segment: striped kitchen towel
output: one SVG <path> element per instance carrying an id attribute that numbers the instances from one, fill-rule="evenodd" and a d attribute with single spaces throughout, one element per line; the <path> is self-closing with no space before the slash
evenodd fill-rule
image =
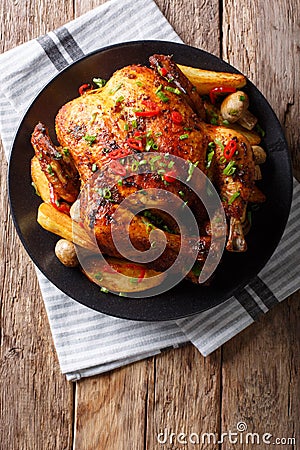
<path id="1" fill-rule="evenodd" d="M 110 317 L 92 310 L 74 301 L 55 287 L 36 269 L 62 371 L 70 381 L 83 377 L 98 374 L 159 353 L 166 348 L 177 347 L 187 342 L 192 342 L 204 356 L 209 354 L 256 320 L 259 316 L 297 290 L 300 285 L 299 265 L 300 261 L 300 230 L 299 185 L 295 180 L 293 203 L 290 218 L 283 238 L 276 252 L 266 266 L 239 295 L 212 309 L 192 317 L 175 321 L 148 323 L 131 321 Z M 89 52 L 108 45 L 126 41 L 144 39 L 155 39 L 180 42 L 179 38 L 152 0 L 112 0 L 56 30 L 0 55 L 0 90 L 0 130 L 5 153 L 8 159 L 18 123 L 30 103 L 45 83 L 66 66 Z"/>

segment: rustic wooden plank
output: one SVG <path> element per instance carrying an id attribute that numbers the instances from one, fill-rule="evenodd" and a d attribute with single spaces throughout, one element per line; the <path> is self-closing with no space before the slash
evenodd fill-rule
<path id="1" fill-rule="evenodd" d="M 300 388 L 298 371 L 300 363 L 299 301 L 300 295 L 296 294 L 294 298 L 276 307 L 258 322 L 250 327 L 229 343 L 225 345 L 223 351 L 222 390 L 222 432 L 236 431 L 236 426 L 240 421 L 247 423 L 248 433 L 258 433 L 262 437 L 265 432 L 273 435 L 271 443 L 275 442 L 275 438 L 296 438 L 299 443 Z M 232 449 L 232 444 L 225 438 L 224 450 Z M 260 441 L 259 449 L 265 450 L 271 446 Z M 243 445 L 239 446 L 240 450 L 249 448 L 245 441 Z M 297 446 L 289 445 L 281 448 L 293 449 Z"/>
<path id="2" fill-rule="evenodd" d="M 154 378 L 149 384 L 148 393 L 148 402 L 146 440 L 146 450 L 159 450 L 166 448 L 203 449 L 208 447 L 201 444 L 201 432 L 220 432 L 220 426 L 220 357 L 221 353 L 219 350 L 205 360 L 191 344 L 183 348 L 174 350 L 156 358 Z"/>
<path id="3" fill-rule="evenodd" d="M 225 433 L 230 429 L 234 431 L 237 423 L 242 420 L 247 423 L 249 432 L 263 433 L 268 432 L 277 437 L 294 437 L 298 426 L 300 404 L 299 399 L 299 381 L 296 377 L 300 361 L 299 342 L 299 292 L 289 301 L 283 303 L 225 346 L 223 351 L 222 382 L 222 429 Z M 224 3 L 223 20 L 224 39 L 223 46 L 223 57 L 243 72 L 257 85 L 271 103 L 285 130 L 295 165 L 295 172 L 299 175 L 299 136 L 297 123 L 299 115 L 299 50 L 300 46 L 299 23 L 299 2 L 275 2 L 271 7 L 261 0 L 239 2 L 232 0 Z M 227 439 L 223 450 L 232 448 Z M 262 443 L 259 448 L 265 449 L 270 446 Z M 245 443 L 238 448 L 250 448 Z M 296 448 L 291 445 L 284 448 Z"/>
<path id="4" fill-rule="evenodd" d="M 192 429 L 199 430 L 199 426 L 210 427 L 219 431 L 220 352 L 205 360 L 191 345 L 179 350 L 170 351 L 165 354 L 122 369 L 110 374 L 77 383 L 76 392 L 75 443 L 74 450 L 87 450 L 98 448 L 100 444 L 107 450 L 134 448 L 138 450 L 146 448 L 150 450 L 161 448 L 157 440 L 157 435 L 164 426 L 188 431 Z M 156 0 L 157 4 L 185 42 L 215 53 L 219 53 L 219 27 L 218 2 L 178 0 L 175 7 L 171 0 Z M 104 3 L 104 1 L 78 0 L 75 4 L 76 15 L 84 13 L 89 7 Z"/>
<path id="5" fill-rule="evenodd" d="M 166 1 L 162 0 L 154 0 L 157 4 L 177 33 L 185 43 L 205 50 L 219 56 L 220 50 L 220 25 L 219 4 L 219 0 L 195 0 L 191 1 L 183 0 L 178 0 L 174 2 L 171 0 Z"/>
<path id="6" fill-rule="evenodd" d="M 11 221 L 8 205 L 6 184 L 7 166 L 3 152 L 1 152 L 0 181 L 0 208 L 1 212 L 0 243 L 1 314 L 0 411 L 0 447 L 4 449 L 18 449 L 22 450 L 43 449 L 51 450 L 55 448 L 70 449 L 72 444 L 73 386 L 61 375 L 43 303 L 40 294 L 34 269 L 17 236 Z M 0 5 L 1 27 L 1 51 L 4 51 L 61 24 L 72 17 L 72 1 L 66 1 L 62 10 L 60 1 L 17 1 L 3 0 Z"/>
<path id="7" fill-rule="evenodd" d="M 273 2 L 272 7 L 263 0 L 247 0 L 241 1 L 232 0 L 224 2 L 223 27 L 223 57 L 249 77 L 253 81 L 266 97 L 278 116 L 280 121 L 284 128 L 289 145 L 292 152 L 293 163 L 296 176 L 300 179 L 300 137 L 297 126 L 300 109 L 300 80 L 299 76 L 300 68 L 300 34 L 299 30 L 300 12 L 299 1 L 290 0 Z"/>
<path id="8" fill-rule="evenodd" d="M 143 361 L 134 364 L 97 377 L 94 377 L 77 382 L 76 395 L 75 424 L 76 424 L 74 450 L 93 450 L 98 449 L 113 450 L 117 449 L 124 450 L 131 448 L 138 450 L 144 450 L 144 434 L 145 412 L 147 406 L 148 380 L 152 377 L 153 369 L 153 362 L 151 358 L 147 362 Z"/>

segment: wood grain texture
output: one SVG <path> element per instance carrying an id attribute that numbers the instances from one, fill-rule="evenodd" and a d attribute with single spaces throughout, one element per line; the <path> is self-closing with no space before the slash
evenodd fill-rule
<path id="1" fill-rule="evenodd" d="M 300 400 L 299 368 L 300 350 L 300 332 L 296 317 L 299 317 L 300 307 L 299 303 L 300 295 L 296 294 L 293 298 L 276 307 L 259 321 L 223 347 L 222 376 L 222 433 L 229 430 L 236 431 L 236 425 L 241 421 L 247 423 L 248 433 L 258 433 L 261 439 L 264 433 L 272 434 L 271 444 L 278 438 L 295 438 L 298 443 L 300 437 L 299 422 Z M 266 450 L 271 446 L 260 441 L 259 449 Z M 224 450 L 230 450 L 233 446 L 225 439 Z M 245 442 L 238 447 L 242 450 L 250 448 Z M 280 448 L 295 449 L 298 448 L 291 444 Z"/>
<path id="2" fill-rule="evenodd" d="M 298 129 L 295 125 L 298 121 L 300 110 L 300 2 L 292 0 L 272 2 L 272 6 L 263 0 L 246 0 L 242 1 L 234 0 L 224 1 L 223 22 L 223 58 L 239 69 L 253 81 L 269 101 L 284 128 L 290 149 L 291 149 L 295 174 L 300 180 L 300 137 Z"/>
<path id="3" fill-rule="evenodd" d="M 0 231 L 1 326 L 0 387 L 0 448 L 4 450 L 37 450 L 70 449 L 72 444 L 73 386 L 68 383 L 61 374 L 44 307 L 41 297 L 33 265 L 19 241 L 10 217 L 7 196 L 6 178 L 7 174 L 7 165 L 3 151 L 1 152 L 0 195 L 1 226 Z M 72 2 L 64 1 L 64 8 L 60 10 L 61 4 L 58 0 L 51 3 L 46 1 L 19 1 L 3 0 L 0 5 L 1 27 L 1 52 L 58 26 L 72 17 Z M 55 10 L 60 11 L 53 14 Z"/>
<path id="4" fill-rule="evenodd" d="M 144 450 L 145 426 L 149 385 L 153 370 L 153 358 L 146 361 L 142 361 L 99 377 L 95 377 L 78 382 L 76 388 L 75 439 L 74 450 L 93 450 L 97 449 L 114 450 L 126 450 L 131 447 L 137 450 Z"/>
<path id="5" fill-rule="evenodd" d="M 194 46 L 210 52 L 218 56 L 220 52 L 220 27 L 219 0 L 200 0 L 196 1 L 176 0 L 177 1 L 154 0 L 177 33 L 186 44 Z"/>
<path id="6" fill-rule="evenodd" d="M 183 448 L 188 450 L 205 448 L 205 446 L 196 446 L 181 434 L 182 433 L 187 436 L 204 431 L 220 432 L 220 396 L 221 392 L 220 361 L 221 351 L 216 352 L 205 360 L 195 348 L 190 346 L 170 351 L 156 358 L 153 377 L 148 389 L 148 398 L 146 440 L 145 450 L 160 450 L 164 448 Z M 186 440 L 187 444 L 182 445 L 182 440 Z M 176 435 L 172 438 L 172 432 Z"/>

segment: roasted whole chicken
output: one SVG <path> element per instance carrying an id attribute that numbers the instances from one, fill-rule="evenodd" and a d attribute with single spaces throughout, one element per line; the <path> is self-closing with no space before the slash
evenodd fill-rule
<path id="1" fill-rule="evenodd" d="M 228 220 L 227 250 L 241 252 L 247 249 L 243 227 L 248 202 L 264 201 L 264 196 L 255 185 L 255 164 L 252 148 L 245 136 L 231 128 L 206 123 L 203 100 L 194 87 L 169 56 L 153 55 L 150 59 L 150 67 L 131 65 L 116 71 L 103 87 L 88 91 L 61 107 L 56 117 L 55 129 L 59 146 L 52 144 L 45 124 L 37 124 L 32 135 L 32 144 L 42 169 L 51 185 L 58 202 L 67 206 L 76 200 L 80 192 L 98 170 L 105 170 L 91 204 L 86 204 L 84 217 L 79 218 L 93 227 L 99 248 L 104 255 L 120 257 L 111 236 L 111 226 L 114 220 L 114 213 L 119 204 L 127 197 L 135 192 L 152 188 L 159 188 L 170 192 L 186 202 L 193 212 L 199 226 L 200 238 L 196 240 L 190 236 L 190 247 L 197 250 L 197 259 L 200 264 L 204 262 L 211 245 L 210 226 L 207 214 L 199 198 L 186 186 L 178 180 L 172 166 L 161 165 L 162 169 L 144 175 L 132 173 L 111 189 L 106 188 L 110 180 L 110 175 L 124 177 L 126 172 L 121 160 L 130 155 L 138 166 L 143 160 L 143 155 L 150 151 L 161 154 L 179 156 L 188 162 L 190 168 L 197 167 L 211 179 L 219 194 Z M 173 219 L 159 211 L 159 199 L 155 199 L 147 205 L 148 214 L 135 216 L 130 225 L 130 240 L 135 248 L 142 251 L 150 248 L 149 227 L 163 229 L 166 239 L 166 247 L 163 254 L 150 267 L 161 272 L 171 265 L 178 255 L 181 239 Z M 120 238 L 126 232 L 121 221 L 117 224 Z"/>

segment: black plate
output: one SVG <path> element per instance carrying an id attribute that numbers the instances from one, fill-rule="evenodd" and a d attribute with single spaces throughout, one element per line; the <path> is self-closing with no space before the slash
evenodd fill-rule
<path id="1" fill-rule="evenodd" d="M 42 229 L 36 222 L 37 209 L 40 202 L 31 185 L 30 164 L 33 152 L 30 142 L 30 136 L 34 127 L 38 121 L 42 121 L 49 127 L 51 136 L 55 139 L 54 128 L 54 119 L 59 108 L 68 101 L 78 96 L 78 86 L 99 76 L 108 79 L 116 69 L 134 63 L 148 64 L 148 57 L 154 53 L 173 54 L 177 63 L 218 71 L 239 72 L 235 69 L 215 56 L 201 50 L 180 44 L 156 41 L 139 41 L 106 47 L 85 57 L 68 67 L 46 85 L 34 101 L 23 118 L 15 138 L 10 161 L 9 174 L 9 190 L 11 209 L 16 227 L 22 242 L 33 261 L 49 280 L 64 292 L 79 302 L 98 311 L 117 317 L 140 320 L 163 320 L 180 318 L 194 314 L 215 306 L 226 300 L 237 290 L 244 286 L 259 272 L 269 259 L 277 246 L 285 227 L 290 209 L 292 193 L 292 175 L 290 159 L 285 139 L 279 122 L 267 101 L 252 83 L 248 82 L 246 89 L 251 98 L 251 109 L 266 132 L 263 144 L 268 153 L 267 161 L 263 168 L 263 179 L 261 187 L 267 197 L 267 201 L 255 215 L 252 229 L 247 239 L 249 250 L 244 254 L 227 254 L 218 269 L 212 286 L 206 287 L 194 286 L 187 282 L 183 282 L 168 292 L 156 297 L 141 299 L 124 298 L 100 292 L 99 287 L 93 284 L 77 270 L 64 267 L 54 255 L 54 247 L 58 237 Z"/>

